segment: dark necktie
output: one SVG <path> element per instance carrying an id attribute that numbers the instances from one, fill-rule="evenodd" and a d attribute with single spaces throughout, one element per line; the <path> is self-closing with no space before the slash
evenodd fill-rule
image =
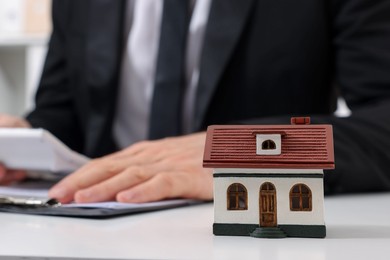
<path id="1" fill-rule="evenodd" d="M 170 136 L 176 136 L 181 134 L 182 100 L 185 82 L 184 75 L 184 63 L 186 40 L 188 28 L 189 16 L 189 9 L 188 0 L 164 0 L 160 39 L 157 61 L 154 90 L 150 115 L 149 134 L 149 139 L 157 139 Z"/>

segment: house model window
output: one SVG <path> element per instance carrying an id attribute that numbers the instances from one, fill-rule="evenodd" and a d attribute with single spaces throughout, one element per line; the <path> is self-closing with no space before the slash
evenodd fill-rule
<path id="1" fill-rule="evenodd" d="M 290 193 L 290 210 L 293 211 L 312 211 L 312 193 L 309 187 L 304 184 L 296 184 L 291 188 Z"/>
<path id="2" fill-rule="evenodd" d="M 257 155 L 280 155 L 281 153 L 281 135 L 279 134 L 256 134 L 256 143 L 257 149 L 256 151 Z"/>
<path id="3" fill-rule="evenodd" d="M 233 183 L 228 187 L 227 194 L 227 209 L 230 210 L 247 210 L 248 208 L 248 202 L 247 204 L 248 199 L 247 190 L 244 185 L 243 185 L 239 183 Z"/>

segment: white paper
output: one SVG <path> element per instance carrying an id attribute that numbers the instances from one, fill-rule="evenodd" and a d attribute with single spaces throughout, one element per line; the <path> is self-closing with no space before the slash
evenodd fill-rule
<path id="1" fill-rule="evenodd" d="M 19 169 L 36 171 L 61 173 L 66 174 L 74 171 L 89 161 L 89 158 L 75 152 L 70 149 L 49 132 L 43 129 L 6 128 L 0 128 L 0 162 L 10 169 Z"/>
<path id="2" fill-rule="evenodd" d="M 62 207 L 87 208 L 93 208 L 116 209 L 144 209 L 158 207 L 170 206 L 174 206 L 185 205 L 194 202 L 195 204 L 195 200 L 177 199 L 173 200 L 167 200 L 155 202 L 141 203 L 123 203 L 112 201 L 107 202 L 89 203 L 76 203 L 66 204 L 62 205 Z"/>
<path id="3" fill-rule="evenodd" d="M 49 188 L 54 184 L 50 182 L 40 181 L 25 181 L 27 182 L 23 182 L 15 184 L 11 186 L 0 186 L 0 196 L 22 197 L 43 198 L 48 198 L 48 192 Z"/>

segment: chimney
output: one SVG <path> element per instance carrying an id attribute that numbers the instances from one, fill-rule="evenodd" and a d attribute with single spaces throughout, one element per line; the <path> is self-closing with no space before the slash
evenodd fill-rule
<path id="1" fill-rule="evenodd" d="M 291 120 L 291 124 L 294 125 L 305 125 L 310 124 L 310 117 L 292 117 Z"/>

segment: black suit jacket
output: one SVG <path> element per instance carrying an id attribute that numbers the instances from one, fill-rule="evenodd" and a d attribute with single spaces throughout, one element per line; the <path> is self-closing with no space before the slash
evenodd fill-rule
<path id="1" fill-rule="evenodd" d="M 193 132 L 203 130 L 210 124 L 245 123 L 288 123 L 290 115 L 311 115 L 313 123 L 330 123 L 334 125 L 336 170 L 326 175 L 326 192 L 337 192 L 390 190 L 390 1 L 386 0 L 240 0 L 213 0 L 201 58 L 199 87 L 196 95 Z M 54 27 L 41 82 L 36 97 L 36 109 L 27 116 L 33 126 L 46 128 L 56 135 L 72 148 L 91 157 L 101 156 L 115 150 L 112 134 L 112 124 L 118 86 L 118 78 L 124 41 L 123 30 L 125 2 L 108 0 L 54 0 L 53 5 L 53 17 Z M 333 116 L 338 95 L 342 95 L 353 112 L 350 118 L 337 118 Z"/>

